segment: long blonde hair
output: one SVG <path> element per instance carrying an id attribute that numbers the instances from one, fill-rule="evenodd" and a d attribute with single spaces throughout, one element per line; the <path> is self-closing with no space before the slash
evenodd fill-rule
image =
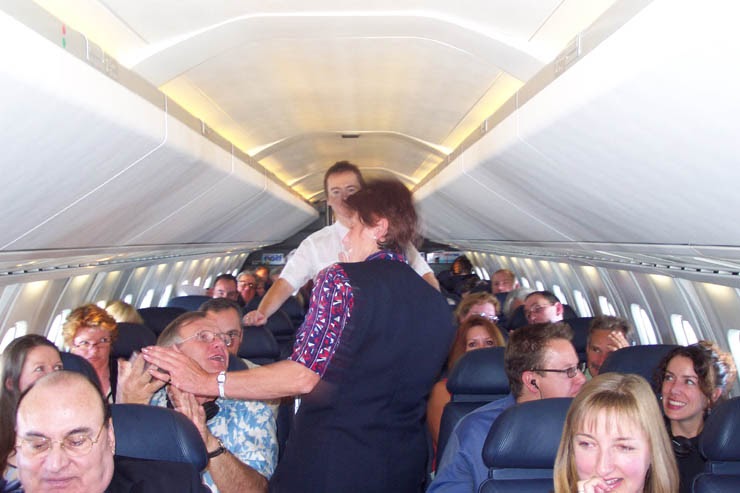
<path id="1" fill-rule="evenodd" d="M 674 455 L 656 397 L 647 381 L 638 375 L 630 374 L 607 373 L 596 377 L 585 384 L 570 406 L 566 419 L 555 463 L 554 475 L 555 493 L 576 493 L 578 477 L 574 457 L 573 437 L 587 422 L 592 420 L 601 412 L 606 412 L 609 417 L 621 422 L 630 422 L 640 427 L 648 438 L 650 449 L 651 464 L 646 475 L 644 493 L 675 493 L 679 486 L 679 477 Z"/>

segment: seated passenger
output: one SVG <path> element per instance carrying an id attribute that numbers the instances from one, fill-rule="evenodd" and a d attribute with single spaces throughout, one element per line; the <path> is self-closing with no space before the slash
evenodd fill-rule
<path id="1" fill-rule="evenodd" d="M 698 443 L 706 417 L 714 406 L 726 398 L 736 378 L 737 372 L 732 356 L 720 350 L 715 344 L 708 341 L 702 341 L 689 346 L 676 348 L 669 352 L 661 362 L 656 371 L 656 378 L 660 379 L 662 408 L 668 423 L 668 429 L 680 472 L 680 492 L 691 492 L 694 477 L 703 471 L 705 462 L 698 449 Z"/>
<path id="2" fill-rule="evenodd" d="M 496 271 L 491 279 L 491 288 L 493 294 L 504 293 L 508 293 L 519 287 L 519 284 L 513 272 L 507 269 L 500 269 Z"/>
<path id="3" fill-rule="evenodd" d="M 656 493 L 675 493 L 678 487 L 678 476 L 668 437 L 661 422 L 660 412 L 650 386 L 640 375 L 609 373 L 594 378 L 584 385 L 581 391 L 571 404 L 566 419 L 554 469 L 555 493 L 600 493 L 614 491 Z"/>
<path id="4" fill-rule="evenodd" d="M 475 315 L 471 315 L 462 323 L 458 329 L 448 357 L 448 374 L 457 362 L 466 352 L 487 347 L 502 347 L 506 344 L 498 327 L 487 318 Z M 446 387 L 447 378 L 443 378 L 432 388 L 427 405 L 427 424 L 431 434 L 435 451 L 437 446 L 442 414 L 445 406 L 452 398 Z"/>
<path id="5" fill-rule="evenodd" d="M 228 353 L 234 357 L 238 357 L 238 351 L 243 338 L 243 329 L 241 323 L 241 311 L 237 303 L 231 300 L 224 298 L 214 298 L 204 303 L 199 307 L 199 311 L 204 312 L 209 320 L 218 326 L 221 331 L 229 335 L 231 339 L 231 344 L 227 346 Z M 260 366 L 246 359 L 243 359 L 249 369 Z"/>
<path id="6" fill-rule="evenodd" d="M 17 459 L 18 473 L 24 493 L 70 492 L 99 493 L 152 493 L 164 491 L 191 492 L 205 492 L 196 470 L 189 464 L 114 457 L 115 437 L 108 406 L 98 388 L 80 373 L 60 371 L 45 376 L 37 381 L 19 400 L 17 414 Z"/>
<path id="7" fill-rule="evenodd" d="M 470 293 L 464 296 L 458 305 L 455 314 L 458 324 L 463 322 L 473 316 L 478 316 L 486 318 L 495 324 L 498 320 L 498 315 L 500 312 L 500 303 L 491 293 L 483 292 L 477 292 L 475 293 Z"/>
<path id="8" fill-rule="evenodd" d="M 211 289 L 208 290 L 209 296 L 213 298 L 227 298 L 237 302 L 239 297 L 239 293 L 237 289 L 237 280 L 232 274 L 222 274 L 217 276 Z"/>
<path id="9" fill-rule="evenodd" d="M 256 297 L 256 284 L 257 280 L 253 271 L 247 270 L 242 270 L 237 276 L 237 289 L 239 293 L 239 299 L 237 300 L 242 307 L 246 307 Z"/>
<path id="10" fill-rule="evenodd" d="M 593 319 L 589 327 L 586 350 L 587 362 L 587 368 L 586 375 L 588 379 L 598 375 L 601 367 L 609 354 L 619 349 L 630 346 L 630 339 L 633 331 L 630 322 L 622 318 L 611 316 L 598 316 Z"/>
<path id="11" fill-rule="evenodd" d="M 210 460 L 203 478 L 205 483 L 216 493 L 220 491 L 266 491 L 268 479 L 274 471 L 277 461 L 277 444 L 275 419 L 272 411 L 264 402 L 218 398 L 207 398 L 179 390 L 173 386 L 168 386 L 166 390 L 159 390 L 151 397 L 151 404 L 162 406 L 170 405 L 188 417 L 200 431 L 209 453 Z M 189 312 L 180 316 L 165 328 L 157 342 L 158 346 L 168 347 L 175 346 L 199 366 L 198 370 L 214 376 L 225 373 L 228 361 L 227 349 L 233 342 L 228 330 L 218 327 L 204 312 Z M 143 359 L 139 356 L 135 365 L 134 382 L 149 376 L 142 363 Z M 142 395 L 131 388 L 132 398 L 124 397 L 125 402 L 142 402 Z"/>
<path id="12" fill-rule="evenodd" d="M 543 323 L 555 323 L 563 320 L 563 305 L 555 295 L 549 291 L 544 290 L 542 291 L 536 291 L 530 294 L 525 298 L 524 307 L 524 312 L 527 319 L 528 323 L 532 324 Z"/>
<path id="13" fill-rule="evenodd" d="M 86 359 L 94 368 L 100 382 L 102 390 L 107 401 L 111 403 L 115 401 L 117 380 L 117 362 L 111 360 L 111 346 L 117 335 L 117 325 L 115 319 L 105 310 L 93 304 L 89 304 L 74 309 L 67 318 L 62 331 L 65 344 L 71 353 L 76 354 Z"/>
<path id="14" fill-rule="evenodd" d="M 502 307 L 502 311 L 503 315 L 506 320 L 511 320 L 515 310 L 520 306 L 524 304 L 525 298 L 536 291 L 530 288 L 521 288 L 521 287 L 513 290 L 508 293 Z"/>
<path id="15" fill-rule="evenodd" d="M 451 492 L 476 492 L 481 483 L 488 478 L 488 469 L 483 461 L 482 454 L 483 446 L 490 427 L 503 411 L 514 404 L 546 398 L 575 396 L 586 380 L 578 367 L 578 357 L 571 341 L 574 332 L 565 324 L 525 325 L 512 333 L 505 351 L 504 364 L 512 393 L 508 396 L 485 405 L 463 417 L 451 434 L 437 469 L 437 474 L 429 489 L 428 493 Z"/>
<path id="16" fill-rule="evenodd" d="M 29 388 L 34 382 L 48 373 L 62 369 L 62 363 L 58 349 L 47 339 L 42 336 L 34 334 L 29 334 L 13 339 L 2 354 L 2 372 L 0 376 L 0 381 L 4 383 L 0 388 L 0 469 L 3 473 L 3 477 L 9 484 L 5 487 L 10 490 L 10 486 L 16 478 L 17 472 L 14 466 L 15 444 L 15 419 L 17 404 L 21 394 Z"/>
<path id="17" fill-rule="evenodd" d="M 131 323 L 145 325 L 144 321 L 137 309 L 133 306 L 121 300 L 117 300 L 110 302 L 106 305 L 105 310 L 114 318 L 117 323 Z"/>

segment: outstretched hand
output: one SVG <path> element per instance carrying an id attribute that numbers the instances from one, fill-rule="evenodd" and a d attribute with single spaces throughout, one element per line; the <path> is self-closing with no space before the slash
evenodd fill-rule
<path id="1" fill-rule="evenodd" d="M 249 312 L 243 317 L 242 321 L 244 325 L 249 326 L 260 326 L 265 325 L 267 321 L 267 317 L 263 313 L 258 310 L 254 310 Z"/>
<path id="2" fill-rule="evenodd" d="M 153 377 L 176 387 L 181 390 L 197 395 L 215 397 L 219 395 L 215 376 L 208 373 L 195 361 L 183 353 L 176 346 L 170 347 L 150 346 L 142 349 L 144 359 L 152 365 L 148 370 L 149 374 Z"/>

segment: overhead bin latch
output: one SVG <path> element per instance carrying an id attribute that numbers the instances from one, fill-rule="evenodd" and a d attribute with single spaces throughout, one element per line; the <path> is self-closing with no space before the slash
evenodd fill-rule
<path id="1" fill-rule="evenodd" d="M 554 63 L 554 71 L 556 76 L 558 76 L 568 69 L 572 65 L 576 62 L 581 55 L 581 43 L 582 35 L 579 33 L 566 47 L 558 56 Z"/>

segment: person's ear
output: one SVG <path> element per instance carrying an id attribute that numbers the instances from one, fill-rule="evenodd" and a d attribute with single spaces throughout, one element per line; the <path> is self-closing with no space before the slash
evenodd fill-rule
<path id="1" fill-rule="evenodd" d="M 718 400 L 722 394 L 722 390 L 721 388 L 717 388 L 712 392 L 711 397 L 710 407 L 718 401 Z"/>
<path id="2" fill-rule="evenodd" d="M 556 313 L 558 316 L 562 315 L 564 310 L 563 306 L 561 302 L 557 302 L 555 305 L 556 309 Z"/>
<path id="3" fill-rule="evenodd" d="M 387 218 L 380 217 L 377 222 L 373 228 L 374 235 L 380 242 L 384 241 L 388 231 L 388 226 L 389 224 Z"/>
<path id="4" fill-rule="evenodd" d="M 12 380 L 9 376 L 5 381 L 5 386 L 6 390 L 12 392 L 13 389 Z"/>
<path id="5" fill-rule="evenodd" d="M 521 377 L 524 387 L 530 392 L 534 394 L 538 394 L 539 390 L 537 382 L 538 375 L 532 371 L 524 371 Z"/>

